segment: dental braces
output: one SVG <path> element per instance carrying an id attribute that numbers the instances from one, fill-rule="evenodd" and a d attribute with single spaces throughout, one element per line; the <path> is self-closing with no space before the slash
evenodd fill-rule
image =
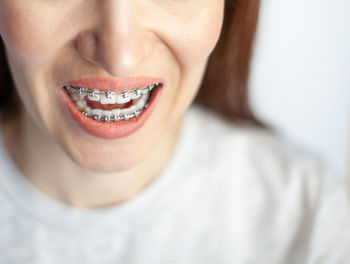
<path id="1" fill-rule="evenodd" d="M 72 86 L 68 85 L 64 87 L 71 96 L 75 94 L 80 96 L 80 99 L 73 99 L 78 108 L 84 108 L 79 111 L 85 116 L 99 122 L 104 122 L 108 123 L 114 121 L 114 122 L 125 121 L 138 117 L 148 106 L 148 102 L 145 102 L 144 106 L 136 109 L 135 108 L 134 112 L 113 114 L 99 113 L 93 113 L 85 110 L 83 105 L 81 106 L 77 105 L 77 103 L 82 102 L 78 100 L 83 100 L 83 97 L 88 96 L 89 99 L 93 101 L 99 101 L 104 104 L 108 104 L 109 103 L 114 104 L 115 102 L 120 103 L 120 102 L 125 103 L 138 98 L 147 96 L 149 99 L 149 93 L 153 91 L 155 87 L 157 87 L 161 84 L 156 83 L 154 84 L 139 88 L 136 88 L 132 91 L 124 91 L 120 93 L 116 93 L 111 91 L 105 91 L 101 92 L 97 89 L 91 89 L 82 87 Z"/>
<path id="2" fill-rule="evenodd" d="M 92 89 L 81 87 L 68 85 L 63 87 L 68 91 L 73 90 L 79 95 L 82 96 L 89 96 L 90 98 L 94 98 L 97 96 L 104 96 L 108 99 L 110 99 L 114 96 L 121 96 L 125 99 L 130 98 L 137 98 L 142 94 L 144 94 L 153 91 L 153 89 L 159 86 L 159 82 L 154 84 L 143 87 L 137 88 L 132 91 L 127 91 L 127 90 L 120 93 L 112 92 L 113 91 L 108 91 L 100 92 L 102 91 L 97 91 L 97 89 Z"/>
<path id="3" fill-rule="evenodd" d="M 95 120 L 96 121 L 101 122 L 103 121 L 107 123 L 112 122 L 127 121 L 131 119 L 131 118 L 135 118 L 139 116 L 147 107 L 148 109 L 149 104 L 147 103 L 142 109 L 136 110 L 134 113 L 130 114 L 123 113 L 120 115 L 107 116 L 99 115 L 90 115 L 86 112 L 82 112 L 83 115 L 89 118 L 91 118 Z"/>

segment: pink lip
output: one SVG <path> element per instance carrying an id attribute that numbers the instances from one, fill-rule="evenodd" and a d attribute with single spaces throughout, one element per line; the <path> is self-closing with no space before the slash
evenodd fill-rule
<path id="1" fill-rule="evenodd" d="M 164 85 L 165 85 L 163 80 L 158 78 L 138 77 L 130 77 L 116 80 L 101 78 L 94 78 L 70 81 L 62 85 L 61 90 L 61 96 L 64 104 L 80 127 L 90 134 L 97 137 L 107 139 L 116 139 L 126 137 L 134 133 L 144 125 L 151 115 L 160 98 Z M 94 89 L 106 90 L 120 92 L 127 90 L 146 86 L 157 82 L 162 84 L 154 90 L 148 106 L 137 118 L 132 118 L 127 121 L 112 122 L 108 123 L 96 121 L 83 115 L 77 108 L 63 88 L 64 86 L 68 85 L 91 88 Z"/>
<path id="2" fill-rule="evenodd" d="M 144 87 L 156 83 L 163 83 L 164 85 L 164 80 L 159 78 L 145 77 L 127 77 L 129 78 L 118 79 L 96 78 L 90 78 L 70 81 L 62 85 L 64 86 L 69 85 L 101 90 L 106 91 L 122 92 L 126 90 L 131 90 L 135 88 Z"/>

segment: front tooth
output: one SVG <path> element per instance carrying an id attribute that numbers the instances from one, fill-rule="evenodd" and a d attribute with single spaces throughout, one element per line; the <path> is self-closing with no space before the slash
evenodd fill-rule
<path id="1" fill-rule="evenodd" d="M 121 113 L 121 109 L 115 109 L 113 110 L 112 111 L 112 115 L 115 116 L 119 116 Z"/>
<path id="2" fill-rule="evenodd" d="M 98 89 L 94 89 L 88 93 L 88 96 L 89 100 L 94 101 L 100 101 L 100 91 Z"/>
<path id="3" fill-rule="evenodd" d="M 121 116 L 117 115 L 114 115 L 116 116 L 112 116 L 114 117 L 112 118 L 114 122 L 119 122 L 121 120 Z"/>
<path id="4" fill-rule="evenodd" d="M 107 123 L 112 121 L 112 118 L 111 117 L 105 116 L 104 119 L 105 123 L 106 121 Z"/>
<path id="5" fill-rule="evenodd" d="M 104 111 L 103 112 L 103 116 L 111 117 L 113 114 L 114 113 L 110 110 L 106 110 Z"/>
<path id="6" fill-rule="evenodd" d="M 102 104 L 113 104 L 117 103 L 117 95 L 113 92 L 108 91 L 106 92 L 102 94 L 101 93 L 100 102 Z"/>
<path id="7" fill-rule="evenodd" d="M 112 121 L 112 120 L 111 116 L 105 115 L 104 114 L 103 121 L 108 123 Z"/>
<path id="8" fill-rule="evenodd" d="M 131 101 L 130 94 L 128 92 L 124 92 L 122 93 L 117 95 L 116 98 L 116 103 L 118 104 L 122 104 L 127 103 Z"/>

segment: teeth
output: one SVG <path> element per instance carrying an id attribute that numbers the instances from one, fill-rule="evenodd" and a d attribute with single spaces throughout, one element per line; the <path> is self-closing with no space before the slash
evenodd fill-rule
<path id="1" fill-rule="evenodd" d="M 106 110 L 102 112 L 102 113 L 104 117 L 109 117 L 110 119 L 113 114 L 114 113 L 110 110 Z"/>
<path id="2" fill-rule="evenodd" d="M 101 116 L 99 115 L 94 115 L 94 117 L 93 117 L 95 121 L 101 121 Z"/>
<path id="3" fill-rule="evenodd" d="M 134 99 L 132 100 L 140 98 L 141 94 L 141 89 L 139 88 L 135 90 L 135 91 L 130 94 L 131 99 Z"/>
<path id="4" fill-rule="evenodd" d="M 132 118 L 137 117 L 143 112 L 144 108 L 140 109 L 136 109 L 136 108 L 137 107 L 133 106 L 127 109 L 117 109 L 110 111 L 111 110 L 106 111 L 99 109 L 92 109 L 94 110 L 89 109 L 89 113 L 86 107 L 84 111 L 82 111 L 82 114 L 88 117 L 92 117 L 95 121 L 113 122 L 111 121 L 118 122 L 122 120 L 128 121 Z"/>
<path id="5" fill-rule="evenodd" d="M 105 96 L 107 99 L 111 99 L 112 96 L 112 92 L 111 91 L 107 91 L 105 92 Z"/>
<path id="6" fill-rule="evenodd" d="M 123 92 L 122 94 L 118 94 L 116 100 L 117 104 L 122 104 L 130 102 L 131 100 L 129 92 Z"/>
<path id="7" fill-rule="evenodd" d="M 104 116 L 104 121 L 106 122 L 110 122 L 111 121 L 111 117 L 109 116 Z"/>
<path id="8" fill-rule="evenodd" d="M 117 103 L 120 104 L 124 104 L 129 102 L 133 100 L 139 99 L 142 95 L 147 94 L 152 91 L 155 87 L 159 86 L 159 82 L 154 84 L 145 87 L 137 88 L 132 91 L 125 91 L 121 93 L 117 93 L 109 91 L 103 92 L 98 89 L 90 89 L 82 87 L 70 86 L 65 86 L 65 90 L 66 89 L 70 95 L 73 101 L 83 100 L 86 95 L 89 100 L 99 102 L 103 104 L 113 104 Z"/>
<path id="9" fill-rule="evenodd" d="M 122 110 L 120 109 L 116 109 L 112 110 L 112 115 L 115 116 L 119 116 L 121 114 Z"/>
<path id="10" fill-rule="evenodd" d="M 118 122 L 121 121 L 121 117 L 118 115 L 119 116 L 114 116 L 113 119 L 114 122 Z"/>
<path id="11" fill-rule="evenodd" d="M 147 87 L 143 87 L 145 88 L 141 88 L 141 93 L 144 94 L 148 94 L 149 92 L 149 88 Z"/>
<path id="12" fill-rule="evenodd" d="M 64 87 L 69 93 L 76 93 L 79 95 L 87 96 L 85 95 L 91 96 L 92 99 L 88 98 L 91 100 L 94 100 L 98 94 L 99 95 L 105 94 L 108 99 L 110 95 L 114 93 L 110 91 L 102 92 L 98 89 L 89 89 L 89 88 L 73 86 L 68 85 Z M 121 94 L 124 98 L 138 96 L 142 93 L 144 94 L 152 90 L 160 85 L 159 83 L 155 83 L 144 87 L 137 88 L 132 91 L 125 91 L 121 93 L 117 93 L 117 95 Z"/>
<path id="13" fill-rule="evenodd" d="M 115 93 L 108 91 L 104 93 L 103 93 L 100 98 L 100 103 L 103 104 L 113 104 L 117 103 L 117 95 Z"/>
<path id="14" fill-rule="evenodd" d="M 103 111 L 104 110 L 99 109 L 92 109 L 91 114 L 94 116 L 98 116 L 96 115 L 101 116 Z"/>
<path id="15" fill-rule="evenodd" d="M 138 117 L 140 115 L 141 111 L 142 110 L 136 110 L 134 113 L 135 117 Z"/>
<path id="16" fill-rule="evenodd" d="M 77 93 L 78 95 L 85 96 L 87 94 L 87 90 L 89 89 L 80 87 L 79 89 L 78 87 Z"/>
<path id="17" fill-rule="evenodd" d="M 128 114 L 124 113 L 123 117 L 125 121 L 127 121 L 134 117 L 134 115 L 132 114 Z"/>
<path id="18" fill-rule="evenodd" d="M 76 94 L 78 93 L 74 93 L 71 95 L 71 99 L 74 101 L 80 101 L 84 100 L 84 96 L 82 95 Z"/>
<path id="19" fill-rule="evenodd" d="M 76 105 L 79 110 L 85 110 L 83 109 L 87 106 L 87 102 L 84 100 L 80 100 L 76 102 Z"/>
<path id="20" fill-rule="evenodd" d="M 142 108 L 146 103 L 149 98 L 149 95 L 147 94 L 146 94 L 142 95 L 142 97 L 135 103 L 135 107 L 138 108 Z"/>
<path id="21" fill-rule="evenodd" d="M 100 101 L 100 91 L 97 89 L 95 89 L 93 90 L 88 93 L 88 99 L 92 101 Z"/>
<path id="22" fill-rule="evenodd" d="M 124 109 L 121 110 L 121 113 L 125 115 L 126 113 L 126 115 L 130 115 L 136 111 L 137 110 L 135 106 L 131 106 L 131 107 Z"/>
<path id="23" fill-rule="evenodd" d="M 86 112 L 89 116 L 92 115 L 92 109 L 90 107 L 86 106 L 84 110 L 84 112 Z"/>
<path id="24" fill-rule="evenodd" d="M 146 103 L 149 96 L 147 95 L 143 95 L 137 102 L 137 104 L 135 104 L 127 108 L 123 109 L 104 110 L 100 109 L 92 109 L 88 106 L 86 102 L 85 103 L 80 101 L 76 102 L 76 105 L 78 109 L 82 112 L 82 114 L 88 117 L 91 117 L 96 121 L 112 122 L 110 121 L 118 122 L 122 120 L 129 121 L 131 118 L 138 117 L 146 107 Z"/>
<path id="25" fill-rule="evenodd" d="M 147 100 L 148 101 L 152 90 L 159 85 L 158 83 L 137 89 L 131 91 L 125 91 L 121 93 L 117 93 L 109 91 L 101 91 L 98 89 L 90 89 L 81 87 L 65 86 L 65 88 L 78 109 L 84 115 L 100 122 L 118 122 L 122 120 L 128 121 L 132 118 L 138 117 L 148 106 Z M 89 100 L 99 102 L 102 104 L 124 104 L 134 100 L 132 105 L 128 108 L 108 110 L 96 109 L 92 109 L 87 105 L 86 96 L 87 96 Z"/>

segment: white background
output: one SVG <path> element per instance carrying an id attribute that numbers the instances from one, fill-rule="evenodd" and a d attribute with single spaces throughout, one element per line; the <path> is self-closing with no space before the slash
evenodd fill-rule
<path id="1" fill-rule="evenodd" d="M 347 155 L 350 148 L 350 86 L 350 0 L 262 0 L 262 6 L 254 59 L 250 84 L 251 88 L 250 101 L 258 117 L 279 130 L 287 139 L 308 149 L 320 156 L 340 175 L 344 175 L 347 167 Z"/>

